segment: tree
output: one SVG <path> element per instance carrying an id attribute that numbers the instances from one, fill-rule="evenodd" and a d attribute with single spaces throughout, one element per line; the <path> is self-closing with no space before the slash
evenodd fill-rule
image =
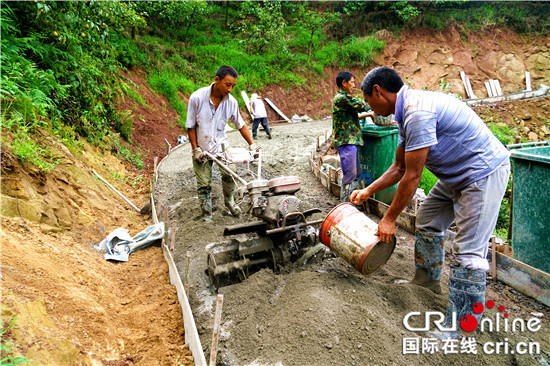
<path id="1" fill-rule="evenodd" d="M 310 37 L 308 51 L 308 59 L 310 59 L 313 46 L 313 42 L 314 36 L 317 32 L 322 32 L 323 28 L 328 24 L 333 23 L 341 23 L 340 15 L 342 14 L 335 12 L 319 13 L 313 10 L 307 10 L 303 9 L 301 17 L 302 19 L 302 26 L 309 30 Z"/>
<path id="2" fill-rule="evenodd" d="M 242 3 L 241 10 L 241 21 L 236 28 L 243 35 L 243 40 L 250 51 L 258 53 L 263 53 L 267 47 L 272 47 L 283 52 L 287 52 L 287 39 L 285 36 L 286 23 L 282 13 L 282 6 L 280 1 L 247 1 Z"/>

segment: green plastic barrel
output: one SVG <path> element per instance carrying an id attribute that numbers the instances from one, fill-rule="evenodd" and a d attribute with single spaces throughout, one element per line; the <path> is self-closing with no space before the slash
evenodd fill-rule
<path id="1" fill-rule="evenodd" d="M 512 235 L 513 257 L 518 260 L 544 271 L 550 273 L 550 146 L 540 147 L 524 148 L 512 151 L 511 155 L 514 165 L 513 186 Z"/>
<path id="2" fill-rule="evenodd" d="M 372 125 L 364 125 L 362 129 L 362 133 L 364 144 L 359 150 L 359 161 L 361 172 L 359 179 L 359 185 L 362 182 L 367 186 L 382 175 L 394 162 L 398 139 L 398 128 L 395 126 L 378 126 Z M 373 198 L 388 204 L 391 204 L 397 188 L 397 184 L 375 194 Z"/>

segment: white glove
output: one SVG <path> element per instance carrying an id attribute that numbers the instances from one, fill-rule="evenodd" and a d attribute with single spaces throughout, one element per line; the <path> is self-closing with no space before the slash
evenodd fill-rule
<path id="1" fill-rule="evenodd" d="M 254 143 L 253 143 L 249 145 L 249 149 L 251 153 L 252 158 L 255 159 L 259 156 L 259 152 L 260 152 L 261 148 L 260 146 Z"/>
<path id="2" fill-rule="evenodd" d="M 193 157 L 193 159 L 199 163 L 202 163 L 204 160 L 204 155 L 202 150 L 200 147 L 196 147 L 198 148 L 193 149 L 192 153 Z"/>

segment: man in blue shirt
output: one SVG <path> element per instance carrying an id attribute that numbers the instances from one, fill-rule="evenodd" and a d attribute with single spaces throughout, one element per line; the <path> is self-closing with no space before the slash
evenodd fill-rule
<path id="1" fill-rule="evenodd" d="M 429 193 L 417 214 L 415 240 L 415 276 L 411 283 L 428 287 L 439 293 L 439 282 L 444 262 L 444 232 L 455 221 L 458 229 L 455 248 L 456 260 L 451 263 L 451 273 L 449 281 L 449 304 L 447 310 L 447 322 L 454 311 L 459 321 L 464 316 L 472 313 L 473 305 L 479 303 L 484 304 L 486 279 L 484 274 L 489 268 L 487 260 L 488 243 L 497 221 L 500 205 L 506 189 L 510 173 L 509 152 L 491 132 L 477 114 L 463 102 L 447 94 L 409 89 L 395 71 L 386 67 L 379 67 L 370 71 L 363 80 L 362 89 L 365 99 L 376 114 L 384 116 L 394 114 L 400 130 L 395 162 L 381 177 L 363 190 L 353 192 L 350 198 L 353 203 L 360 204 L 370 196 L 399 182 L 394 200 L 379 224 L 377 233 L 382 241 L 389 241 L 395 234 L 395 220 L 411 199 L 420 181 L 424 166 L 440 179 Z M 473 314 L 480 321 L 482 314 Z"/>

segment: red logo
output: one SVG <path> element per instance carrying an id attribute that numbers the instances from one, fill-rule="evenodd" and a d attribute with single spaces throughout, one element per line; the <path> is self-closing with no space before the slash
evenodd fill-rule
<path id="1" fill-rule="evenodd" d="M 474 315 L 466 315 L 460 319 L 460 327 L 466 332 L 471 332 L 475 330 L 478 326 L 478 322 Z M 472 308 L 473 314 L 482 314 L 484 311 L 484 305 L 480 303 L 475 303 Z M 486 304 L 487 308 L 491 309 L 495 306 L 495 302 L 493 300 L 489 300 Z M 505 307 L 501 305 L 497 308 L 500 312 L 504 312 Z M 504 313 L 504 317 L 506 318 L 508 317 L 508 313 Z"/>

